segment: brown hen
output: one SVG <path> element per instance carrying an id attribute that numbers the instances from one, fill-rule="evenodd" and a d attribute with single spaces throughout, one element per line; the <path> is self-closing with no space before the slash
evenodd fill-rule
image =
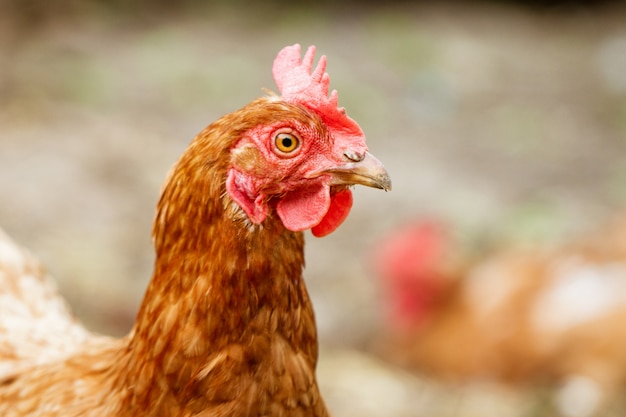
<path id="1" fill-rule="evenodd" d="M 75 321 L 40 266 L 2 234 L 0 240 L 0 416 L 52 416 L 327 416 L 327 410 L 318 390 L 315 373 L 318 353 L 315 317 L 302 276 L 304 262 L 302 230 L 311 229 L 318 237 L 332 232 L 347 217 L 352 201 L 349 186 L 356 183 L 388 190 L 391 182 L 381 163 L 368 153 L 364 136 L 358 125 L 337 104 L 337 92 L 329 93 L 324 56 L 313 70 L 314 47 L 310 48 L 301 60 L 299 45 L 284 48 L 274 62 L 273 75 L 282 94 L 260 98 L 208 126 L 193 141 L 169 174 L 158 205 L 153 231 L 156 256 L 154 272 L 130 335 L 120 340 L 91 334 Z"/>
<path id="2" fill-rule="evenodd" d="M 506 247 L 472 256 L 462 256 L 465 248 L 453 241 L 441 223 L 426 222 L 404 225 L 376 246 L 375 266 L 382 281 L 389 320 L 385 349 L 386 357 L 409 368 L 444 380 L 461 381 L 493 380 L 521 386 L 553 383 L 557 388 L 554 398 L 559 415 L 567 417 L 599 416 L 626 385 L 626 252 L 626 215 L 598 231 L 556 247 Z"/>

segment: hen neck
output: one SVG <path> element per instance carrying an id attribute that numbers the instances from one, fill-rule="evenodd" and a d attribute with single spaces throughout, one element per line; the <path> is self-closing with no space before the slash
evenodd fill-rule
<path id="1" fill-rule="evenodd" d="M 264 368 L 259 362 L 273 359 L 273 344 L 277 337 L 293 351 L 303 355 L 307 368 L 315 369 L 318 354 L 317 337 L 313 311 L 302 276 L 304 239 L 302 234 L 286 230 L 277 218 L 269 218 L 260 226 L 250 225 L 222 190 L 223 186 L 209 181 L 220 173 L 204 172 L 202 176 L 189 177 L 179 164 L 165 188 L 157 210 L 154 232 L 156 251 L 155 269 L 128 343 L 126 366 L 129 384 L 146 377 L 167 385 L 178 403 L 193 401 L 195 390 L 190 388 L 196 375 L 205 368 L 212 355 L 235 348 L 253 365 L 247 372 L 254 372 L 255 367 Z M 136 387 L 129 402 L 142 402 Z"/>

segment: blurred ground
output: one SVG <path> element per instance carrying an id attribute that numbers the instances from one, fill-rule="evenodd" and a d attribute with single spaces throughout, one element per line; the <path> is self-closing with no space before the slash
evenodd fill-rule
<path id="1" fill-rule="evenodd" d="M 531 10 L 510 3 L 411 5 L 238 9 L 221 6 L 188 8 L 173 14 L 150 13 L 143 9 L 120 13 L 94 6 L 68 16 L 60 12 L 49 20 L 35 14 L 21 20 L 5 13 L 0 18 L 0 225 L 44 261 L 77 313 L 93 329 L 120 335 L 129 329 L 151 273 L 150 227 L 161 180 L 194 135 L 210 122 L 261 94 L 261 87 L 275 88 L 269 71 L 276 52 L 288 43 L 314 44 L 328 56 L 332 87 L 339 90 L 341 103 L 365 130 L 371 151 L 385 163 L 394 181 L 391 194 L 368 189 L 356 189 L 353 213 L 339 230 L 323 240 L 307 236 L 307 280 L 317 313 L 323 350 L 319 376 L 335 416 L 548 416 L 537 395 L 513 393 L 485 387 L 455 388 L 438 386 L 396 370 L 358 351 L 368 348 L 378 333 L 377 286 L 367 268 L 367 251 L 380 235 L 407 219 L 429 213 L 448 219 L 463 233 L 494 235 L 514 240 L 550 241 L 587 228 L 624 206 L 626 186 L 626 7 L 618 5 Z"/>

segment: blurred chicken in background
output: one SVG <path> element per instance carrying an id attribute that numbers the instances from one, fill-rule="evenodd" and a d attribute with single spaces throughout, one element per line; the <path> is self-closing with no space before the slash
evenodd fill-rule
<path id="1" fill-rule="evenodd" d="M 384 339 L 383 355 L 389 360 L 435 378 L 456 382 L 493 380 L 499 382 L 529 387 L 547 383 L 555 387 L 554 404 L 560 415 L 568 417 L 597 416 L 610 407 L 613 399 L 626 382 L 626 216 L 613 221 L 601 230 L 560 247 L 528 248 L 501 248 L 473 256 L 454 239 L 443 223 L 427 220 L 403 225 L 375 247 L 374 266 L 383 288 L 386 313 L 386 329 L 392 337 Z"/>

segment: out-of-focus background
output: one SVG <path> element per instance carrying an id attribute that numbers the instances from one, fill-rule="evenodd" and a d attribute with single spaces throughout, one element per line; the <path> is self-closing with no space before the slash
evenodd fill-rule
<path id="1" fill-rule="evenodd" d="M 317 315 L 322 349 L 319 376 L 329 406 L 335 416 L 522 417 L 547 416 L 554 412 L 540 386 L 519 390 L 490 384 L 450 385 L 392 366 L 374 353 L 382 328 L 380 288 L 367 261 L 372 247 L 391 229 L 419 216 L 435 216 L 449 222 L 460 235 L 496 237 L 500 241 L 551 243 L 591 228 L 625 207 L 626 183 L 626 7 L 623 3 L 459 2 L 360 2 L 305 4 L 286 2 L 200 2 L 65 0 L 48 3 L 26 0 L 0 2 L 0 225 L 44 262 L 77 314 L 92 329 L 120 336 L 129 330 L 151 272 L 153 257 L 150 234 L 153 211 L 164 175 L 196 133 L 218 117 L 240 107 L 274 86 L 270 68 L 277 50 L 290 43 L 313 44 L 328 57 L 332 88 L 338 89 L 340 102 L 366 133 L 371 151 L 384 162 L 394 182 L 391 193 L 356 188 L 353 212 L 341 228 L 327 238 L 315 239 L 308 233 L 306 277 Z M 606 416 L 626 415 L 617 404 Z"/>

